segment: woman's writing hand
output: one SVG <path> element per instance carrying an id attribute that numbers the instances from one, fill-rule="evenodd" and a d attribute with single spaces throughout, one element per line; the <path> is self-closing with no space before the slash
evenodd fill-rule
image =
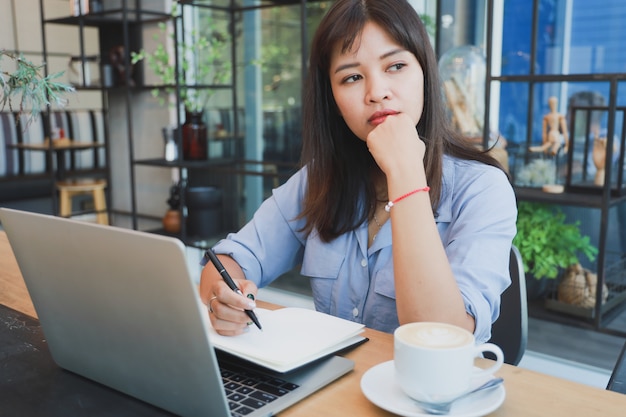
<path id="1" fill-rule="evenodd" d="M 222 258 L 225 266 L 241 291 L 243 295 L 237 293 L 228 287 L 214 267 L 210 263 L 203 269 L 200 286 L 201 299 L 207 306 L 212 326 L 219 334 L 232 336 L 244 333 L 250 324 L 250 319 L 244 311 L 256 308 L 255 298 L 258 290 L 254 282 L 239 277 L 242 273 L 240 268 L 227 261 Z"/>

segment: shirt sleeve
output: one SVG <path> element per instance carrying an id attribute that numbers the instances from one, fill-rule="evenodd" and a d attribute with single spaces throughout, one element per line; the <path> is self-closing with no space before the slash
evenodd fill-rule
<path id="1" fill-rule="evenodd" d="M 273 191 L 272 196 L 263 202 L 250 221 L 238 232 L 229 234 L 226 238 L 217 243 L 213 249 L 216 253 L 229 255 L 241 266 L 247 279 L 253 281 L 259 287 L 266 286 L 279 276 L 297 266 L 302 260 L 304 239 L 300 230 L 304 224 L 304 220 L 297 218 L 301 210 L 301 202 L 303 197 L 306 177 L 306 171 L 300 170 L 283 185 Z"/>
<path id="2" fill-rule="evenodd" d="M 453 184 L 449 184 L 451 197 L 438 220 L 442 239 L 452 270 L 464 300 L 467 312 L 475 318 L 475 337 L 478 342 L 484 342 L 490 339 L 492 324 L 499 315 L 501 293 L 510 285 L 509 260 L 510 250 L 516 231 L 517 206 L 513 189 L 505 174 L 496 168 L 464 161 L 456 163 L 456 169 L 464 170 L 462 175 L 453 175 Z"/>

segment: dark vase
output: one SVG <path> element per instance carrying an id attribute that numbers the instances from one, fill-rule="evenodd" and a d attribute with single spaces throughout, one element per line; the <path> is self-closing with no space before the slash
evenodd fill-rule
<path id="1" fill-rule="evenodd" d="M 169 233 L 179 233 L 181 229 L 181 214 L 179 210 L 175 209 L 169 209 L 166 213 L 162 219 L 162 222 L 164 230 Z"/>
<path id="2" fill-rule="evenodd" d="M 186 160 L 206 160 L 208 156 L 208 143 L 207 128 L 202 118 L 204 112 L 195 112 L 187 111 L 185 122 L 182 127 L 183 149 L 183 158 Z"/>

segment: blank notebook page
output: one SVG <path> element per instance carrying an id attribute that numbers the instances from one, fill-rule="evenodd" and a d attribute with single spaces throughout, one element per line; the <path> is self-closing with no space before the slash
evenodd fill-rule
<path id="1" fill-rule="evenodd" d="M 284 372 L 353 344 L 363 337 L 357 335 L 364 331 L 364 325 L 313 310 L 301 308 L 284 308 L 276 310 L 268 310 L 258 308 L 254 310 L 264 330 L 260 330 L 255 326 L 248 326 L 249 331 L 239 336 L 222 336 L 216 333 L 214 329 L 210 329 L 212 343 L 219 349 L 277 371 Z"/>

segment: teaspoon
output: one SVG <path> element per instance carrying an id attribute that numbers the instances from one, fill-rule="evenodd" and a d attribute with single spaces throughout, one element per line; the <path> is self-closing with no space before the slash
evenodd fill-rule
<path id="1" fill-rule="evenodd" d="M 449 413 L 452 405 L 455 402 L 479 391 L 496 388 L 502 384 L 503 380 L 502 378 L 493 378 L 486 382 L 480 386 L 472 390 L 466 392 L 451 400 L 445 402 L 437 403 L 428 403 L 417 401 L 421 408 L 428 413 L 434 415 L 445 415 Z"/>

